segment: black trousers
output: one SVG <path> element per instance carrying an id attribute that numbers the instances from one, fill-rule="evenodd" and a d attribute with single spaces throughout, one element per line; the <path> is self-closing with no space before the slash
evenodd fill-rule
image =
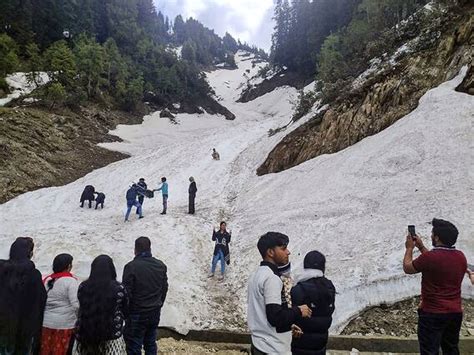
<path id="1" fill-rule="evenodd" d="M 92 206 L 92 200 L 88 200 L 89 206 L 90 209 Z M 83 200 L 82 202 L 81 200 L 81 207 L 80 205 L 81 208 L 84 207 L 84 202 L 87 200 Z"/>
<path id="2" fill-rule="evenodd" d="M 104 207 L 104 202 L 96 202 L 95 210 L 96 208 L 97 210 L 98 206 L 101 206 L 101 209 L 105 208 Z"/>
<path id="3" fill-rule="evenodd" d="M 259 350 L 252 344 L 251 345 L 251 355 L 267 355 L 267 354 Z"/>
<path id="4" fill-rule="evenodd" d="M 458 346 L 459 340 L 459 336 L 463 315 L 462 313 L 452 313 L 444 314 L 428 313 L 418 310 L 418 337 L 421 355 L 439 355 L 440 346 L 444 355 L 460 355 Z"/>
<path id="5" fill-rule="evenodd" d="M 193 214 L 195 213 L 195 195 L 193 194 L 189 194 L 189 206 L 188 213 Z"/>

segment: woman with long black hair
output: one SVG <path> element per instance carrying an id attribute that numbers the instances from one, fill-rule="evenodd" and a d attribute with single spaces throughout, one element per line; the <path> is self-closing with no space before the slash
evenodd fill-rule
<path id="1" fill-rule="evenodd" d="M 0 260 L 0 354 L 39 354 L 41 329 L 46 298 L 46 292 L 42 282 L 41 275 L 31 260 L 33 254 L 34 244 L 32 238 L 26 237 L 19 237 L 11 246 L 8 260 Z"/>
<path id="2" fill-rule="evenodd" d="M 79 305 L 77 294 L 79 282 L 75 276 L 71 274 L 73 257 L 69 254 L 58 254 L 53 261 L 53 274 L 46 276 L 43 280 L 47 293 L 47 300 L 44 314 L 41 347 L 41 355 L 66 355 L 70 349 L 71 341 L 77 317 L 77 313 Z"/>
<path id="3" fill-rule="evenodd" d="M 122 336 L 124 320 L 128 312 L 128 297 L 124 286 L 116 280 L 117 275 L 112 259 L 107 255 L 100 255 L 92 262 L 90 275 L 88 279 L 80 284 L 78 291 L 79 307 L 78 320 L 76 326 L 76 344 L 74 347 L 74 353 L 84 355 L 112 355 L 125 353 L 125 344 Z"/>

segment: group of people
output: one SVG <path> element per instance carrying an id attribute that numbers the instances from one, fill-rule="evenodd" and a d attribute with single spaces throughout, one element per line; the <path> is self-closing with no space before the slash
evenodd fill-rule
<path id="1" fill-rule="evenodd" d="M 166 298 L 168 287 L 166 264 L 152 256 L 150 238 L 140 237 L 135 240 L 134 257 L 124 268 L 122 282 L 118 281 L 113 260 L 107 255 L 100 255 L 93 260 L 88 279 L 80 283 L 73 273 L 73 256 L 59 253 L 53 260 L 51 274 L 43 278 L 32 262 L 34 244 L 32 238 L 17 238 L 11 247 L 9 260 L 0 260 L 0 354 L 39 354 L 49 355 L 82 354 L 140 354 L 143 346 L 146 355 L 157 354 L 156 339 L 161 310 Z M 248 327 L 251 333 L 251 353 L 255 355 L 266 354 L 325 355 L 335 304 L 336 290 L 332 282 L 325 276 L 326 258 L 320 251 L 312 250 L 305 255 L 302 270 L 293 273 L 290 262 L 289 237 L 279 232 L 268 232 L 259 238 L 256 246 L 263 260 L 248 281 L 247 315 Z M 459 354 L 458 344 L 462 317 L 461 284 L 466 272 L 474 285 L 474 272 L 468 270 L 465 255 L 454 247 L 459 232 L 451 222 L 433 218 L 432 240 L 433 250 L 427 250 L 419 236 L 407 235 L 403 269 L 407 274 L 422 273 L 421 303 L 419 308 L 418 335 L 421 355 L 439 354 L 440 346 L 444 354 Z M 217 263 L 221 261 L 221 277 L 230 258 L 229 247 L 231 233 L 227 231 L 225 222 L 221 222 L 219 230 L 213 231 L 212 238 L 215 244 L 210 277 L 214 276 Z M 413 251 L 416 247 L 422 254 L 413 260 Z"/>
<path id="2" fill-rule="evenodd" d="M 92 261 L 89 278 L 81 283 L 71 272 L 73 268 L 73 257 L 68 254 L 59 254 L 53 259 L 52 273 L 42 279 L 40 274 L 31 260 L 35 244 L 31 238 L 18 238 L 11 246 L 9 259 L 0 261 L 0 281 L 3 285 L 0 289 L 0 355 L 17 355 L 31 354 L 54 355 L 78 354 L 85 355 L 113 355 L 126 354 L 141 355 L 143 347 L 147 355 L 157 353 L 156 337 L 162 307 L 165 301 L 168 289 L 167 268 L 165 264 L 152 256 L 150 238 L 140 236 L 135 242 L 134 259 L 124 266 L 122 282 L 117 281 L 117 274 L 112 258 L 107 255 L 100 255 Z"/>
<path id="3" fill-rule="evenodd" d="M 252 340 L 251 353 L 255 355 L 268 354 L 320 355 L 325 354 L 329 328 L 332 322 L 332 315 L 335 309 L 335 287 L 324 275 L 325 269 L 325 256 L 317 251 L 311 251 L 305 257 L 302 271 L 291 276 L 288 247 L 289 239 L 286 235 L 275 232 L 268 232 L 259 239 L 257 246 L 263 260 L 258 268 L 249 278 L 247 318 Z M 432 222 L 432 250 L 427 249 L 419 236 L 407 234 L 405 246 L 406 250 L 403 262 L 403 271 L 408 274 L 422 273 L 421 302 L 418 311 L 418 340 L 421 355 L 438 355 L 440 347 L 444 355 L 459 355 L 459 336 L 463 315 L 461 292 L 461 284 L 466 273 L 474 285 L 474 270 L 469 270 L 466 258 L 463 253 L 455 248 L 458 235 L 458 230 L 451 222 L 434 218 Z M 413 260 L 413 251 L 416 247 L 422 254 Z"/>
<path id="4" fill-rule="evenodd" d="M 95 191 L 95 190 L 94 186 L 90 185 L 86 185 L 81 195 L 80 202 L 81 203 L 80 207 L 83 208 L 84 206 L 85 201 L 88 201 L 89 208 L 93 207 L 92 206 L 92 201 L 96 201 L 95 209 L 98 209 L 99 205 L 103 210 L 104 206 L 105 198 L 105 194 L 101 192 Z"/>

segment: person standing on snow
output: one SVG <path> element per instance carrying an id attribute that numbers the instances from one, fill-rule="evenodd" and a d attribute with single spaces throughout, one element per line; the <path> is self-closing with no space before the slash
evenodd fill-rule
<path id="1" fill-rule="evenodd" d="M 127 222 L 132 208 L 134 205 L 137 209 L 137 211 L 140 219 L 144 217 L 142 214 L 142 209 L 141 205 L 137 200 L 137 196 L 138 194 L 137 189 L 138 189 L 136 184 L 132 184 L 132 185 L 129 189 L 126 194 L 127 206 L 127 211 L 125 217 L 125 222 Z"/>
<path id="2" fill-rule="evenodd" d="M 230 264 L 230 259 L 229 244 L 231 240 L 231 233 L 227 232 L 226 227 L 226 222 L 222 221 L 220 224 L 220 229 L 217 231 L 213 230 L 212 241 L 215 241 L 215 245 L 212 262 L 211 268 L 211 272 L 208 276 L 213 278 L 217 264 L 219 260 L 221 264 L 221 274 L 220 278 L 221 282 L 224 278 L 225 270 L 225 263 Z"/>
<path id="3" fill-rule="evenodd" d="M 162 183 L 160 187 L 152 191 L 160 191 L 162 192 L 163 204 L 163 210 L 161 213 L 162 215 L 166 214 L 167 210 L 168 192 L 168 183 L 165 181 L 167 180 L 166 177 L 162 177 L 161 180 Z"/>
<path id="4" fill-rule="evenodd" d="M 190 184 L 188 190 L 189 196 L 188 213 L 190 214 L 194 214 L 195 212 L 195 200 L 197 189 L 196 183 L 193 177 L 192 176 L 189 178 Z"/>
<path id="5" fill-rule="evenodd" d="M 142 207 L 143 208 L 144 199 L 147 189 L 147 185 L 144 178 L 140 178 L 138 183 L 137 184 L 138 201 Z M 136 213 L 138 214 L 138 209 Z"/>

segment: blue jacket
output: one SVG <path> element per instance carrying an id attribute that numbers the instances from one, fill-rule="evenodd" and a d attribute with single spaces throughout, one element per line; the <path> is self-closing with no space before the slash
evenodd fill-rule
<path id="1" fill-rule="evenodd" d="M 167 182 L 163 182 L 161 185 L 156 191 L 160 191 L 160 190 L 162 191 L 162 195 L 168 195 L 168 184 Z"/>

